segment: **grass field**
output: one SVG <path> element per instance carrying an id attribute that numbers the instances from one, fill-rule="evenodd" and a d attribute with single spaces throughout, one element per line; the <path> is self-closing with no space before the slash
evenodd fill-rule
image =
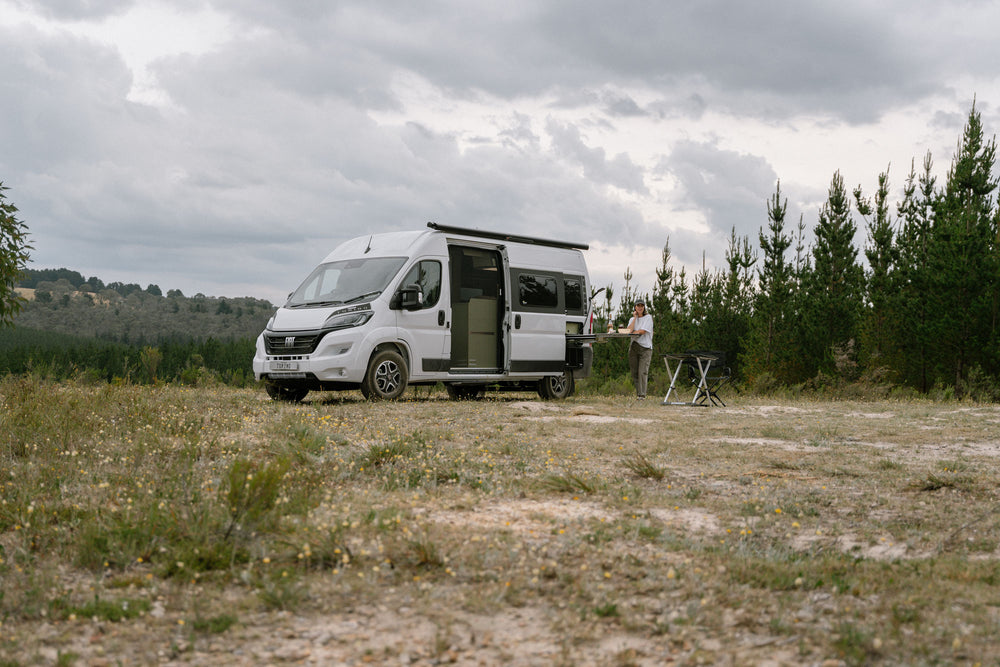
<path id="1" fill-rule="evenodd" d="M 565 402 L 543 402 L 528 394 L 500 394 L 481 401 L 450 402 L 443 391 L 422 390 L 397 403 L 367 403 L 357 394 L 313 394 L 302 404 L 271 403 L 260 389 L 61 385 L 30 377 L 7 377 L 0 387 L 0 665 L 233 664 L 508 664 L 515 665 L 808 664 L 1000 665 L 1000 406 L 967 403 L 807 401 L 728 396 L 728 408 L 683 408 L 623 397 L 577 397 Z"/>

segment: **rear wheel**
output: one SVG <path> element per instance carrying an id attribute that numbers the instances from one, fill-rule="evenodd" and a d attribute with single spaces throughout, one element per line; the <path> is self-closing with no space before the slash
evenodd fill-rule
<path id="1" fill-rule="evenodd" d="M 300 402 L 308 393 L 308 389 L 293 387 L 288 387 L 270 382 L 265 382 L 265 389 L 268 395 L 274 400 L 279 400 L 293 402 Z"/>
<path id="2" fill-rule="evenodd" d="M 540 397 L 547 400 L 561 400 L 569 397 L 573 394 L 575 387 L 573 377 L 571 373 L 564 373 L 563 375 L 557 376 L 548 376 L 539 381 L 537 390 Z"/>
<path id="3" fill-rule="evenodd" d="M 370 400 L 394 400 L 401 396 L 406 389 L 408 378 L 408 369 L 401 355 L 393 350 L 383 350 L 376 353 L 372 358 L 360 388 L 363 395 Z"/>

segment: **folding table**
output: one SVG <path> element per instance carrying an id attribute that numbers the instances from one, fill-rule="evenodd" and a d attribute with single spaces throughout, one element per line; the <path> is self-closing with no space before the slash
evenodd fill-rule
<path id="1" fill-rule="evenodd" d="M 704 352 L 687 352 L 662 355 L 670 381 L 670 385 L 661 405 L 676 405 L 705 406 L 717 402 L 710 388 L 708 376 L 712 364 L 718 362 L 720 358 L 719 354 Z M 689 401 L 681 400 L 677 385 L 681 370 L 685 367 L 696 370 L 692 382 L 695 387 L 694 395 Z"/>

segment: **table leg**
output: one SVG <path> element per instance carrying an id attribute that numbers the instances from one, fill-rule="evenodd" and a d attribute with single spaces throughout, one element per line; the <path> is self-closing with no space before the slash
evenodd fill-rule
<path id="1" fill-rule="evenodd" d="M 699 382 L 696 389 L 692 404 L 699 404 L 699 396 L 701 396 L 701 402 L 704 402 L 709 396 L 706 376 L 712 360 L 704 360 L 700 358 L 696 358 L 699 371 Z"/>
<path id="2" fill-rule="evenodd" d="M 677 379 L 681 369 L 683 368 L 683 362 L 679 361 L 677 363 L 676 369 L 672 371 L 668 359 L 664 358 L 664 362 L 671 380 L 666 396 L 663 400 L 662 404 L 670 404 L 670 397 L 672 393 L 676 396 L 677 393 L 676 386 Z"/>

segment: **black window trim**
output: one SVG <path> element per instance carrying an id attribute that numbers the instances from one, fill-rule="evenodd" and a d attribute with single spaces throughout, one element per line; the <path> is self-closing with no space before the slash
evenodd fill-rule
<path id="1" fill-rule="evenodd" d="M 521 268 L 512 268 L 510 272 L 512 294 L 511 305 L 512 311 L 519 312 L 565 314 L 565 297 L 564 274 L 560 272 Z M 520 280 L 521 276 L 539 276 L 556 280 L 557 304 L 553 307 L 522 305 L 520 298 Z"/>
<path id="2" fill-rule="evenodd" d="M 587 282 L 583 274 L 562 274 L 563 296 L 564 309 L 567 315 L 584 316 L 588 315 L 588 307 Z M 566 285 L 567 281 L 575 281 L 579 283 L 580 287 L 580 309 L 570 309 L 567 304 L 565 295 Z"/>
<path id="3" fill-rule="evenodd" d="M 439 287 L 437 300 L 432 304 L 426 304 L 421 306 L 420 310 L 430 309 L 439 306 L 445 278 L 445 268 L 444 263 L 440 258 L 434 257 L 423 257 L 416 260 L 403 270 L 401 279 L 397 288 L 397 293 L 406 286 L 406 278 L 413 269 L 424 262 L 432 262 L 437 264 L 439 268 Z"/>

